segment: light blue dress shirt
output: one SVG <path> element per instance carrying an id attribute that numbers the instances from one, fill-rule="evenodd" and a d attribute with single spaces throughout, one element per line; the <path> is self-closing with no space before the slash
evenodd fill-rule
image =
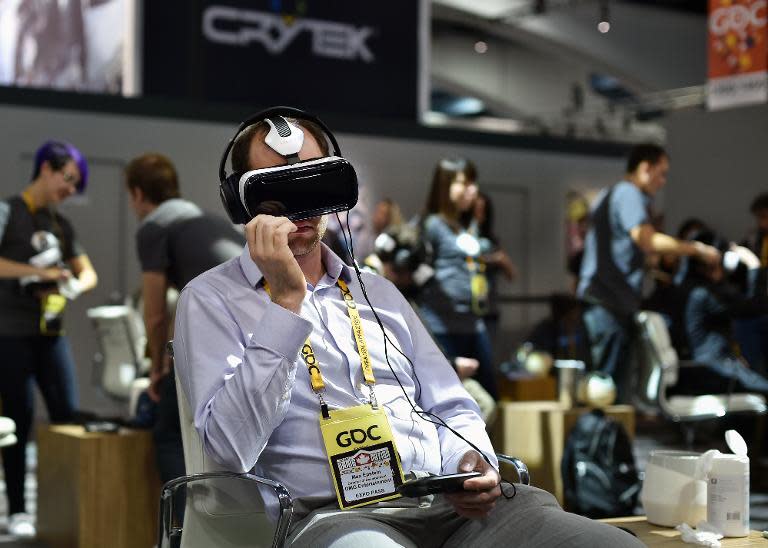
<path id="1" fill-rule="evenodd" d="M 406 393 L 417 408 L 434 413 L 482 450 L 498 466 L 477 405 L 465 391 L 452 368 L 399 291 L 385 278 L 363 271 L 362 276 L 369 297 L 385 327 L 388 336 L 413 363 L 413 367 L 389 342 L 386 349 L 392 369 L 387 365 L 383 334 L 362 294 L 353 270 L 343 262 L 322 243 L 322 259 L 327 272 L 314 288 L 308 284 L 300 316 L 272 302 L 261 284 L 263 279 L 246 246 L 241 256 L 210 270 L 191 281 L 181 293 L 177 311 L 174 340 L 176 371 L 192 411 L 197 431 L 209 456 L 231 471 L 252 471 L 283 483 L 294 497 L 336 497 L 319 425 L 320 408 L 317 395 L 312 391 L 308 372 L 299 353 L 308 335 L 327 386 L 324 396 L 331 410 L 367 403 L 369 392 L 364 380 L 348 314 L 336 281 L 340 277 L 347 282 L 358 307 L 376 379 L 376 396 L 389 418 L 404 471 L 419 470 L 437 474 L 456 472 L 459 460 L 471 447 L 442 426 L 438 427 L 416 416 L 392 372 L 396 373 Z"/>

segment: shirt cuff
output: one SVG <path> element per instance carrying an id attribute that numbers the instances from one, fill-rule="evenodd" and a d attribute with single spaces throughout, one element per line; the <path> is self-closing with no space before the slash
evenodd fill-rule
<path id="1" fill-rule="evenodd" d="M 457 468 L 463 456 L 469 451 L 474 449 L 464 443 L 465 446 L 456 450 L 447 458 L 442 461 L 441 474 L 452 474 L 462 472 Z M 499 468 L 498 460 L 494 452 L 484 447 L 480 447 L 485 455 L 490 461 L 492 465 L 498 470 Z"/>
<path id="2" fill-rule="evenodd" d="M 311 333 L 313 327 L 311 322 L 277 304 L 270 301 L 252 336 L 248 347 L 256 347 L 270 349 L 292 362 L 296 359 L 301 348 Z"/>

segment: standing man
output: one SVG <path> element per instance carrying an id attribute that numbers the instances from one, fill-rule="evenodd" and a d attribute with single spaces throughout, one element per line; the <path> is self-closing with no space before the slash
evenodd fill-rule
<path id="1" fill-rule="evenodd" d="M 617 386 L 619 402 L 629 402 L 631 385 L 631 363 L 630 344 L 634 314 L 639 311 L 646 255 L 653 253 L 696 257 L 706 262 L 715 263 L 720 260 L 720 253 L 712 247 L 699 242 L 682 241 L 657 231 L 653 226 L 649 210 L 653 196 L 666 184 L 670 158 L 662 147 L 652 144 L 642 144 L 634 147 L 629 154 L 625 179 L 602 192 L 596 200 L 591 213 L 591 226 L 587 235 L 577 294 L 588 304 L 583 317 L 590 337 L 594 367 L 612 376 Z"/>
<path id="2" fill-rule="evenodd" d="M 165 344 L 172 337 L 171 330 L 173 313 L 166 301 L 167 290 L 172 287 L 180 290 L 197 275 L 241 253 L 245 240 L 225 218 L 205 213 L 193 203 L 180 198 L 178 178 L 174 165 L 167 157 L 153 152 L 134 158 L 125 169 L 126 182 L 132 206 L 140 222 L 136 237 L 137 249 L 142 271 L 142 293 L 148 354 L 151 360 L 149 396 L 159 404 L 157 422 L 154 433 L 160 474 L 163 482 L 184 475 L 184 465 L 174 377 L 165 354 Z"/>
<path id="3" fill-rule="evenodd" d="M 245 219 L 248 245 L 239 256 L 193 280 L 180 295 L 174 342 L 175 364 L 206 454 L 231 471 L 245 472 L 253 469 L 284 484 L 293 495 L 295 522 L 287 543 L 294 548 L 314 546 L 366 546 L 370 548 L 446 546 L 507 546 L 636 547 L 641 543 L 619 529 L 562 511 L 550 494 L 521 484 L 513 497 L 509 485 L 502 496 L 496 458 L 477 407 L 403 296 L 389 281 L 372 273 L 357 273 L 320 241 L 327 225 L 327 215 L 292 221 L 285 217 L 262 215 Z M 277 166 L 284 171 L 312 169 L 309 160 L 328 156 L 327 142 L 309 120 L 274 116 L 243 129 L 233 148 L 233 168 L 238 174 Z M 445 474 L 474 470 L 481 474 L 464 482 L 467 491 L 418 499 L 399 498 L 394 488 L 409 471 Z"/>

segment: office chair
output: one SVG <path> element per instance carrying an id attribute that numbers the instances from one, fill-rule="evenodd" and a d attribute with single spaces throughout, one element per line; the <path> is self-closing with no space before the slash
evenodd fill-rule
<path id="1" fill-rule="evenodd" d="M 177 376 L 176 382 L 185 464 L 187 475 L 170 481 L 163 486 L 161 495 L 159 547 L 179 548 L 239 547 L 278 548 L 283 546 L 287 537 L 293 510 L 291 495 L 283 485 L 270 479 L 247 473 L 237 473 L 226 471 L 206 454 L 195 427 L 193 415 Z M 266 515 L 261 490 L 272 491 L 276 496 L 279 504 L 278 519 L 275 523 Z M 173 507 L 178 501 L 174 495 L 183 485 L 186 494 L 183 514 Z M 173 355 L 172 343 L 168 343 L 168 354 Z"/>
<path id="2" fill-rule="evenodd" d="M 123 305 L 101 306 L 88 309 L 87 314 L 97 332 L 100 351 L 94 358 L 94 374 L 99 384 L 107 394 L 116 399 L 128 401 L 137 390 L 133 383 L 149 370 L 149 361 L 144 355 L 146 340 L 143 323 L 137 312 L 132 307 Z"/>
<path id="3" fill-rule="evenodd" d="M 0 416 L 0 448 L 14 445 L 18 441 L 15 434 L 16 426 L 14 420 L 4 416 Z"/>
<path id="4" fill-rule="evenodd" d="M 695 425 L 703 421 L 719 419 L 731 415 L 761 415 L 767 412 L 766 401 L 762 395 L 753 393 L 721 393 L 693 396 L 674 395 L 667 397 L 667 390 L 677 384 L 679 367 L 702 367 L 694 362 L 680 361 L 672 343 L 666 323 L 659 313 L 651 311 L 641 311 L 635 317 L 639 332 L 640 374 L 640 400 L 646 404 L 655 405 L 666 418 L 682 426 L 686 443 L 689 447 L 693 446 Z"/>

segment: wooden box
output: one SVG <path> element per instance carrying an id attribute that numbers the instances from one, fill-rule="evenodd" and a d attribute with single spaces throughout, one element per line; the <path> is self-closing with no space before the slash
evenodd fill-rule
<path id="1" fill-rule="evenodd" d="M 530 401 L 553 400 L 557 400 L 557 380 L 555 376 L 535 377 L 523 377 L 511 380 L 503 376 L 499 376 L 498 381 L 498 385 L 499 399 L 503 401 Z"/>
<path id="2" fill-rule="evenodd" d="M 38 538 L 50 545 L 59 548 L 151 548 L 156 544 L 160 489 L 160 482 L 156 466 L 151 431 L 122 430 L 118 433 L 87 433 L 82 426 L 67 425 L 45 426 L 38 429 L 38 503 L 37 520 Z"/>

